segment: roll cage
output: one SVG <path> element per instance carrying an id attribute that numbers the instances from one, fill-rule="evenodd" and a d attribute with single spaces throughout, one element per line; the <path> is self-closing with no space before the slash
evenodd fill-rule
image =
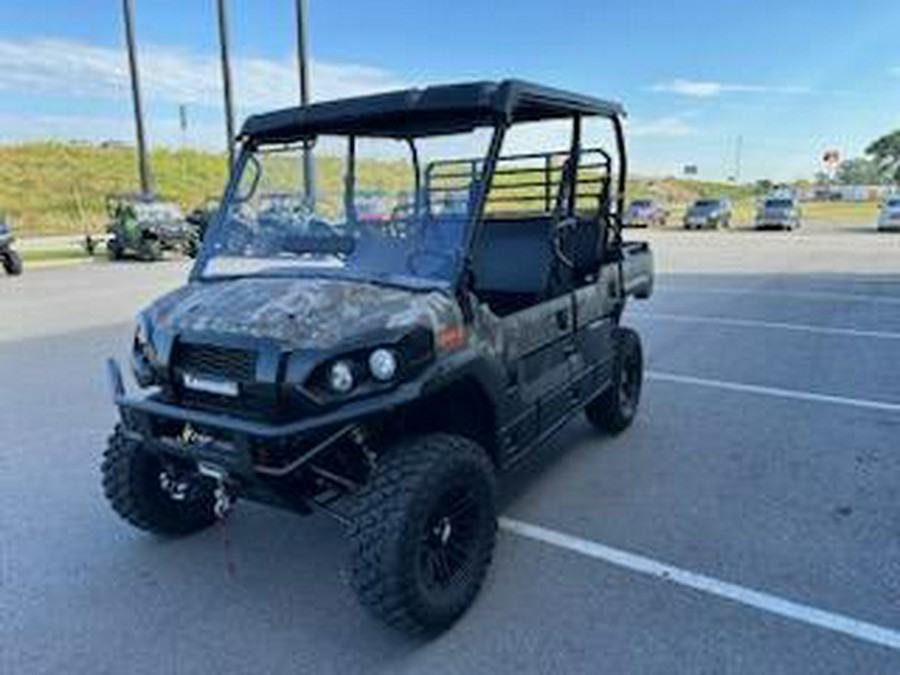
<path id="1" fill-rule="evenodd" d="M 458 191 L 452 180 L 467 180 L 469 209 L 465 237 L 465 254 L 454 277 L 457 292 L 466 282 L 472 263 L 472 250 L 480 235 L 485 215 L 494 208 L 524 217 L 551 217 L 559 224 L 584 216 L 601 229 L 599 258 L 606 259 L 621 246 L 622 215 L 625 210 L 627 160 L 623 125 L 625 110 L 617 103 L 517 80 L 426 87 L 319 103 L 302 108 L 291 108 L 247 118 L 239 137 L 242 149 L 221 203 L 230 203 L 238 187 L 237 178 L 258 146 L 309 143 L 321 135 L 347 135 L 348 141 L 344 199 L 348 219 L 354 211 L 356 137 L 403 139 L 409 144 L 415 180 L 415 194 L 411 216 L 432 212 L 438 196 Z M 519 123 L 566 119 L 572 122 L 569 149 L 550 152 L 501 155 L 506 130 Z M 491 126 L 494 130 L 486 157 L 432 162 L 422 170 L 415 140 L 469 131 Z M 610 120 L 615 138 L 615 158 L 604 148 L 582 147 L 582 121 L 591 116 Z M 542 164 L 536 168 L 513 167 L 512 163 L 535 159 Z M 596 200 L 596 209 L 582 209 L 583 200 Z M 200 254 L 192 276 L 203 267 L 205 255 Z M 219 209 L 212 224 L 218 226 L 226 209 Z"/>

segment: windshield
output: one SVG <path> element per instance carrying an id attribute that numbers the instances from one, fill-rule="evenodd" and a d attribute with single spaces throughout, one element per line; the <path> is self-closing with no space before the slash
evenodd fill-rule
<path id="1" fill-rule="evenodd" d="M 793 201 L 789 199 L 770 199 L 766 200 L 764 206 L 768 209 L 788 209 L 793 207 Z"/>
<path id="2" fill-rule="evenodd" d="M 699 200 L 695 202 L 693 209 L 694 208 L 700 210 L 707 210 L 719 207 L 721 203 L 717 200 Z"/>
<path id="3" fill-rule="evenodd" d="M 886 206 L 890 208 L 900 208 L 900 198 L 895 198 L 887 201 Z"/>
<path id="4" fill-rule="evenodd" d="M 303 146 L 266 146 L 246 152 L 231 198 L 224 203 L 222 218 L 205 239 L 198 267 L 201 278 L 241 275 L 327 276 L 408 286 L 443 286 L 452 282 L 461 261 L 467 227 L 481 180 L 483 160 L 490 142 L 491 130 L 482 129 L 475 132 L 415 141 L 415 153 L 409 141 L 377 138 L 319 137 L 312 145 L 314 194 L 309 199 L 305 194 Z M 450 189 L 429 183 L 431 164 L 464 158 L 471 159 L 471 170 Z"/>

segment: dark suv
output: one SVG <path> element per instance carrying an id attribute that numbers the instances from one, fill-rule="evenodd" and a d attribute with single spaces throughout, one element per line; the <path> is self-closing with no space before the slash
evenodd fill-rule
<path id="1" fill-rule="evenodd" d="M 731 203 L 728 199 L 720 198 L 718 199 L 698 199 L 685 212 L 683 224 L 685 229 L 717 229 L 721 227 L 726 228 L 730 227 L 732 216 L 732 208 Z"/>
<path id="2" fill-rule="evenodd" d="M 139 528 L 166 535 L 185 535 L 223 518 L 235 497 L 301 512 L 323 511 L 346 525 L 353 544 L 349 578 L 363 605 L 394 626 L 412 632 L 441 630 L 459 617 L 476 597 L 492 556 L 496 529 L 495 476 L 515 465 L 582 410 L 596 427 L 621 432 L 635 419 L 642 384 L 642 351 L 637 333 L 619 325 L 628 296 L 648 297 L 653 285 L 652 257 L 646 243 L 624 243 L 620 236 L 626 174 L 621 107 L 615 103 L 517 81 L 431 87 L 344 100 L 253 116 L 244 124 L 240 157 L 187 284 L 158 300 L 139 315 L 132 347 L 133 374 L 143 393 L 127 395 L 120 368 L 110 360 L 110 373 L 121 420 L 109 442 L 102 469 L 105 494 L 118 514 Z M 504 135 L 520 123 L 564 120 L 571 138 L 557 152 L 506 155 Z M 316 151 L 319 193 L 284 202 L 285 188 L 301 193 L 304 149 Z M 582 126 L 591 119 L 612 128 L 618 143 L 612 151 L 582 146 Z M 369 194 L 377 182 L 382 215 L 374 218 L 371 198 L 361 215 L 356 193 Z"/>

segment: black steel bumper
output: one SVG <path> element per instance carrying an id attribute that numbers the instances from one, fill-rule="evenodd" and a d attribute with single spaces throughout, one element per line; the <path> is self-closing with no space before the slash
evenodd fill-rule
<path id="1" fill-rule="evenodd" d="M 174 405 L 148 397 L 130 396 L 126 390 L 120 366 L 114 359 L 108 359 L 107 368 L 114 401 L 119 411 L 125 434 L 159 450 L 220 467 L 232 475 L 252 480 L 267 476 L 280 477 L 300 468 L 303 462 L 291 461 L 287 468 L 262 466 L 254 462 L 254 449 L 296 443 L 306 437 L 318 439 L 297 458 L 308 460 L 328 447 L 329 442 L 358 426 L 365 418 L 384 413 L 415 399 L 419 394 L 420 386 L 414 383 L 405 384 L 385 395 L 348 403 L 337 409 L 309 418 L 278 424 L 249 420 L 225 413 L 210 412 Z M 154 430 L 168 422 L 190 427 L 197 432 L 176 437 L 158 433 Z"/>

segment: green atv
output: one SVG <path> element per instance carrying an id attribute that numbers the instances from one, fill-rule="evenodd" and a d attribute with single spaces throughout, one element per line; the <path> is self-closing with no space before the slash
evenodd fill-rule
<path id="1" fill-rule="evenodd" d="M 107 249 L 111 260 L 121 260 L 130 256 L 145 261 L 160 261 L 166 251 L 178 251 L 192 257 L 196 254 L 199 243 L 198 228 L 185 219 L 179 206 L 174 203 L 160 201 L 151 196 L 129 195 L 120 195 L 107 197 L 107 211 L 109 216 Z"/>

